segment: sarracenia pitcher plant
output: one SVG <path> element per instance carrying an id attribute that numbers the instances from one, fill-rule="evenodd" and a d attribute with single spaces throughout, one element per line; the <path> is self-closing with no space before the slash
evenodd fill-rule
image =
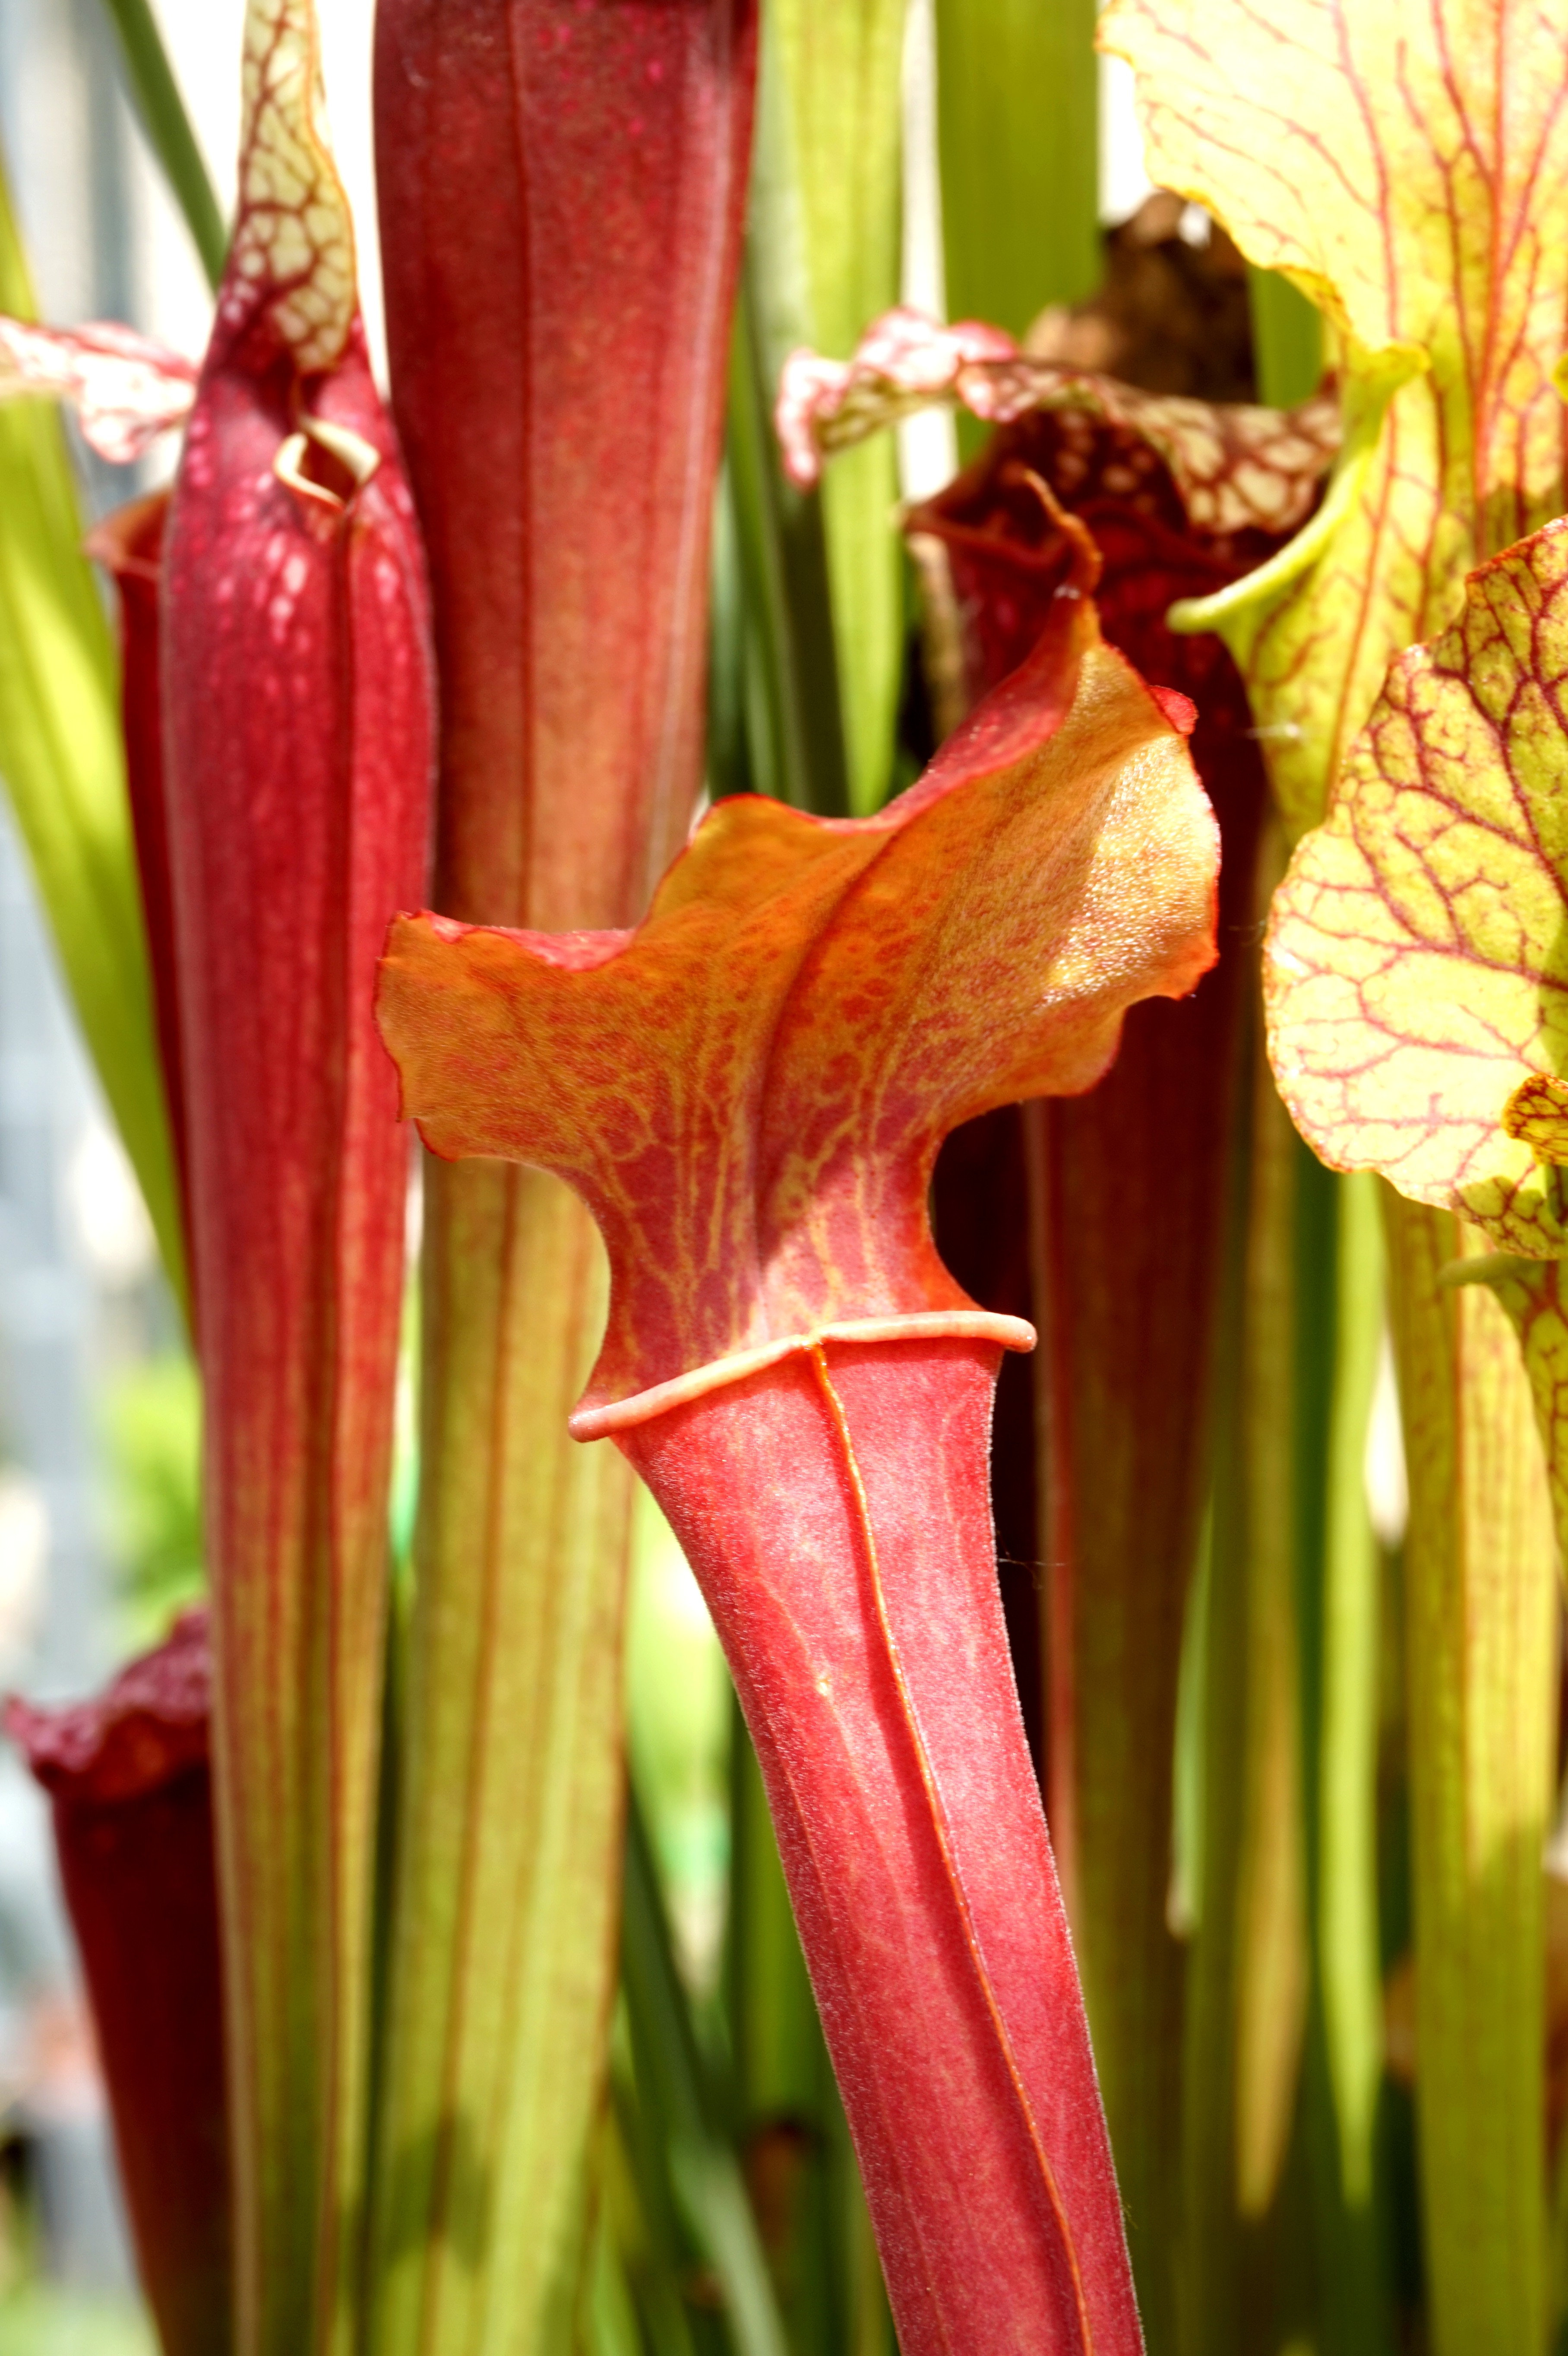
<path id="1" fill-rule="evenodd" d="M 985 1444 L 998 1353 L 1033 1334 L 966 1301 L 933 1253 L 924 1195 L 943 1134 L 998 1102 L 1089 1086 L 1113 1054 L 1119 1016 L 1136 997 L 1187 991 L 1211 959 L 1216 829 L 1184 749 L 1191 706 L 1149 691 L 1098 637 L 1083 557 L 1029 662 L 977 711 L 921 783 L 871 820 L 819 821 L 763 800 L 731 800 L 705 820 L 635 932 L 513 933 L 432 917 L 399 920 L 382 973 L 380 1017 L 424 1138 L 439 1151 L 524 1159 L 568 1176 L 599 1220 L 613 1270 L 609 1333 L 573 1428 L 583 1440 L 612 1434 L 660 1499 L 705 1589 L 757 1748 L 804 1943 L 859 2152 L 904 2349 L 1131 2351 L 1140 2344 L 1117 2199 L 1061 1905 L 1013 1692 L 995 1589 Z"/>

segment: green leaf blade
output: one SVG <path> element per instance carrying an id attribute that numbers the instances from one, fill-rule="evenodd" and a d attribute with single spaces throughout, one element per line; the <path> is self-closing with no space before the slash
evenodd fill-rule
<path id="1" fill-rule="evenodd" d="M 753 239 L 763 271 L 784 296 L 788 332 L 768 342 L 770 369 L 794 343 L 848 355 L 868 323 L 899 298 L 902 59 L 906 0 L 781 0 L 765 21 L 759 111 L 759 167 L 773 182 L 772 199 L 754 213 Z M 893 451 L 886 444 L 857 455 L 823 487 L 822 507 L 851 811 L 863 816 L 878 808 L 890 789 L 904 633 L 903 556 L 896 528 L 897 475 Z"/>
<path id="2" fill-rule="evenodd" d="M 80 543 L 82 528 L 64 434 L 50 403 L 20 400 L 0 406 L 0 766 L 46 909 L 84 1035 L 142 1189 L 171 1284 L 183 1302 L 186 1284 L 182 1220 L 153 1013 L 146 942 L 126 790 L 115 659 L 105 616 Z M 0 309 L 23 317 L 33 316 L 31 288 L 4 184 L 0 178 Z"/>
<path id="3" fill-rule="evenodd" d="M 1019 338 L 1046 305 L 1080 303 L 1095 290 L 1102 268 L 1098 205 L 1098 102 L 1094 0 L 936 0 L 937 99 L 948 316 L 992 322 Z"/>
<path id="4" fill-rule="evenodd" d="M 118 34 L 133 94 L 154 151 L 187 225 L 210 287 L 216 291 L 221 280 L 229 237 L 211 179 L 193 130 L 149 0 L 103 0 Z"/>

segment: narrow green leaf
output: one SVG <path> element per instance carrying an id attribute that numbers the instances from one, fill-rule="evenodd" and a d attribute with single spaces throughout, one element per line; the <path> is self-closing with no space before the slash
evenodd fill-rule
<path id="1" fill-rule="evenodd" d="M 785 352 L 795 344 L 847 358 L 868 321 L 898 301 L 900 287 L 901 69 L 906 0 L 780 0 L 764 14 L 752 241 L 773 315 L 761 323 L 767 384 L 773 387 Z M 904 633 L 903 558 L 896 524 L 897 485 L 893 445 L 883 436 L 840 461 L 820 490 L 851 808 L 859 814 L 877 809 L 891 786 Z"/>
<path id="2" fill-rule="evenodd" d="M 585 2270 L 581 2319 L 579 2326 L 581 2356 L 645 2356 L 636 2313 L 611 2219 L 602 2201 L 594 2221 Z"/>
<path id="3" fill-rule="evenodd" d="M 727 1927 L 726 1994 L 741 2124 L 745 2129 L 772 2121 L 813 2118 L 818 2108 L 826 2054 L 806 1969 L 795 1931 L 757 1762 L 737 1703 L 735 1709 L 731 1772 L 731 1841 L 730 1909 Z"/>
<path id="4" fill-rule="evenodd" d="M 768 412 L 766 365 L 752 286 L 756 261 L 749 256 L 733 331 L 730 373 L 725 505 L 732 532 L 737 610 L 727 651 L 736 732 L 745 739 L 748 786 L 825 816 L 848 815 L 849 801 L 821 502 L 800 495 L 784 479 Z M 716 573 L 726 553 L 723 533 L 716 537 Z"/>
<path id="5" fill-rule="evenodd" d="M 1297 1521 L 1307 1890 L 1313 1968 L 1303 2078 L 1304 2241 L 1313 2247 L 1320 2334 L 1337 2356 L 1382 2356 L 1390 2335 L 1385 2201 L 1378 2165 L 1382 2047 L 1377 1883 L 1378 1562 L 1363 1483 L 1365 1448 L 1383 1317 L 1382 1258 L 1377 1190 L 1366 1178 L 1336 1176 L 1297 1144 L 1296 1273 L 1298 1483 Z"/>
<path id="6" fill-rule="evenodd" d="M 1241 1127 L 1226 1304 L 1220 1326 L 1220 1399 L 1207 1594 L 1189 1640 L 1203 1637 L 1202 1660 L 1184 1665 L 1200 1751 L 1178 1852 L 1192 1943 L 1185 2063 L 1185 2248 L 1180 2269 L 1183 2348 L 1283 2344 L 1315 2308 L 1320 2345 L 1340 2356 L 1383 2356 L 1389 2327 L 1376 2129 L 1381 2057 L 1376 1876 L 1377 1565 L 1363 1494 L 1362 1461 L 1382 1312 L 1376 1204 L 1363 1186 L 1328 1173 L 1296 1136 L 1259 1050 Z M 1278 825 L 1264 853 L 1262 898 L 1281 858 Z"/>
<path id="7" fill-rule="evenodd" d="M 16 400 L 0 407 L 0 766 L 86 1040 L 143 1192 L 172 1287 L 183 1302 L 186 1280 L 180 1211 L 153 1017 L 147 950 L 127 798 L 115 660 L 102 606 L 80 546 L 82 527 L 64 434 L 52 403 Z M 35 316 L 31 286 L 0 169 L 0 312 Z"/>
<path id="8" fill-rule="evenodd" d="M 1211 1637 L 1210 1621 L 1212 1542 L 1211 1515 L 1206 1515 L 1184 1611 L 1179 1673 L 1172 1783 L 1172 1862 L 1167 1912 L 1175 1935 L 1189 1940 L 1200 1929 L 1204 1882 L 1205 1766 L 1203 1740 L 1207 1708 L 1207 1673 Z"/>
<path id="9" fill-rule="evenodd" d="M 1102 262 L 1098 207 L 1098 109 L 1093 0 L 935 0 L 938 128 L 948 316 L 986 320 L 1020 337 L 1046 305 L 1080 303 L 1099 283 Z"/>
<path id="10" fill-rule="evenodd" d="M 1258 399 L 1267 406 L 1286 410 L 1307 401 L 1317 388 L 1323 373 L 1322 320 L 1316 307 L 1296 285 L 1278 272 L 1250 266 L 1248 274 Z"/>
<path id="11" fill-rule="evenodd" d="M 1242 2346 L 1240 2234 L 1235 2190 L 1236 2132 L 1235 1987 L 1238 1948 L 1236 1888 L 1243 1835 L 1242 1761 L 1246 1733 L 1247 1610 L 1246 1491 L 1242 1429 L 1247 1369 L 1243 1355 L 1248 1317 L 1246 1248 L 1251 1148 L 1251 1106 L 1239 1108 L 1217 1344 L 1215 1475 L 1202 1621 L 1189 1635 L 1203 1648 L 1189 1671 L 1202 1713 L 1194 1734 L 1197 1760 L 1189 1768 L 1198 1820 L 1189 1826 L 1184 1859 L 1199 1877 L 1185 1889 L 1189 1939 L 1181 2064 L 1180 2250 L 1176 2327 L 1163 2332 L 1153 2351 Z"/>
<path id="12" fill-rule="evenodd" d="M 1187 1987 L 1181 2179 L 1184 2217 L 1176 2345 L 1193 2351 L 1276 2343 L 1286 2320 L 1273 2267 L 1257 2262 L 1285 2209 L 1310 1985 L 1302 1712 L 1302 1591 L 1316 1468 L 1304 1379 L 1318 1340 L 1298 1268 L 1312 1165 L 1273 1088 L 1253 1024 L 1249 1081 L 1237 1111 L 1226 1270 L 1219 1326 L 1215 1470 L 1201 1676 L 1201 1823 L 1186 1845 L 1202 1858 Z M 1263 900 L 1280 857 L 1277 832 L 1259 862 Z"/>
<path id="13" fill-rule="evenodd" d="M 787 2346 L 751 2205 L 733 2149 L 722 2134 L 673 1952 L 647 1834 L 634 1789 L 629 1802 L 622 1939 L 622 1970 L 640 2099 L 660 2125 L 676 2193 L 686 2222 L 720 2287 L 738 2356 L 787 2356 Z"/>
<path id="14" fill-rule="evenodd" d="M 747 594 L 742 574 L 733 461 L 727 446 L 716 487 L 711 552 L 705 755 L 705 779 L 710 799 L 756 790 L 748 734 L 745 686 L 747 632 Z"/>
<path id="15" fill-rule="evenodd" d="M 683 2232 L 668 2169 L 668 2155 L 656 2115 L 650 2116 L 640 2100 L 633 2060 L 627 2009 L 624 1997 L 617 2007 L 612 2040 L 611 2101 L 599 2142 L 598 2172 L 602 2207 L 607 2208 L 606 2227 L 633 2305 L 641 2339 L 640 2356 L 698 2356 L 699 2340 L 685 2294 L 694 2265 L 689 2236 Z M 714 2340 L 710 2333 L 701 2340 L 702 2356 L 708 2356 Z"/>
<path id="16" fill-rule="evenodd" d="M 792 2347 L 811 2356 L 894 2356 L 891 2320 L 861 2182 L 793 1917 L 755 1754 L 737 1704 L 731 1755 L 731 1877 L 724 1995 L 734 2073 L 732 2098 L 738 2130 L 775 2186 L 777 2197 L 769 2219 L 771 2257 Z"/>
<path id="17" fill-rule="evenodd" d="M 1310 1472 L 1300 1458 L 1301 1363 L 1309 1308 L 1296 1285 L 1296 1234 L 1301 1215 L 1305 1156 L 1264 1070 L 1259 1076 L 1253 1119 L 1253 1188 L 1248 1220 L 1243 1405 L 1244 1709 L 1239 1768 L 1243 1789 L 1236 1890 L 1235 2085 L 1235 2202 L 1241 2219 L 1256 2222 L 1267 2214 L 1278 2193 L 1292 2129 L 1309 1989 L 1301 1718 L 1302 1525 Z"/>
<path id="18" fill-rule="evenodd" d="M 1375 2118 L 1382 2061 L 1377 1914 L 1376 1794 L 1378 1564 L 1366 1499 L 1363 1469 L 1383 1314 L 1382 1246 L 1376 1188 L 1366 1177 L 1349 1176 L 1333 1183 L 1337 1205 L 1337 1269 L 1320 1642 L 1321 1704 L 1314 1794 L 1317 1831 L 1315 1931 L 1339 2145 L 1339 2168 L 1346 2201 L 1358 2211 L 1370 2208 L 1372 2191 Z"/>
<path id="19" fill-rule="evenodd" d="M 196 138 L 149 0 L 103 0 L 119 36 L 132 92 L 150 142 L 187 225 L 210 286 L 215 290 L 221 278 L 228 243 L 228 233 L 211 180 Z"/>

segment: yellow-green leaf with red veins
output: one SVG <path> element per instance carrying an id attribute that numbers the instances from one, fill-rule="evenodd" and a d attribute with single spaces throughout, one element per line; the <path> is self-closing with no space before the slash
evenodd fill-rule
<path id="1" fill-rule="evenodd" d="M 341 359 L 357 313 L 355 234 L 348 205 L 325 133 L 319 26 L 315 8 L 294 0 L 250 0 L 245 21 L 243 54 L 244 124 L 240 152 L 239 209 L 222 308 L 242 303 L 246 287 L 263 292 L 277 332 L 303 376 L 330 368 Z"/>
<path id="2" fill-rule="evenodd" d="M 1443 637 L 1402 657 L 1348 763 L 1330 818 L 1301 845 L 1275 902 L 1264 969 L 1272 1060 L 1283 1097 L 1304 1136 L 1337 1168 L 1377 1168 L 1406 1196 L 1464 1213 L 1509 1252 L 1545 1259 L 1568 1250 L 1568 1201 L 1558 1168 L 1568 1157 L 1568 521 L 1551 525 L 1470 575 L 1459 620 Z"/>
<path id="3" fill-rule="evenodd" d="M 826 822 L 759 798 L 720 802 L 667 873 L 644 925 L 633 933 L 544 936 L 408 916 L 395 924 L 383 969 L 379 1020 L 402 1076 L 405 1105 L 437 1153 L 506 1156 L 558 1171 L 589 1201 L 610 1247 L 613 1296 L 605 1346 L 575 1427 L 581 1435 L 613 1426 L 617 1402 L 799 1348 L 802 1334 L 919 1318 L 1027 1345 L 1028 1330 L 977 1312 L 940 1263 L 927 1228 L 926 1186 L 946 1130 L 998 1103 L 1090 1087 L 1113 1057 L 1124 1009 L 1143 996 L 1185 994 L 1212 961 L 1218 832 L 1184 746 L 1182 699 L 1159 701 L 1101 639 L 1090 603 L 1070 595 L 1032 660 L 985 703 L 917 786 L 871 819 Z"/>
<path id="4" fill-rule="evenodd" d="M 1189 627 L 1220 626 L 1246 677 L 1284 814 L 1296 830 L 1320 818 L 1339 764 L 1368 715 L 1393 655 L 1453 620 L 1467 568 L 1544 522 L 1563 507 L 1562 408 L 1551 380 L 1568 322 L 1568 0 L 1112 0 L 1100 21 L 1100 44 L 1133 63 L 1150 174 L 1212 210 L 1253 262 L 1284 271 L 1326 311 L 1344 342 L 1345 444 L 1339 480 L 1300 541 L 1251 582 L 1186 609 Z"/>

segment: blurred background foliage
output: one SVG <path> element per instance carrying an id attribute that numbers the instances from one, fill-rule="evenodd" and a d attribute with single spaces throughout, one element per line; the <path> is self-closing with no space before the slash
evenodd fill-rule
<path id="1" fill-rule="evenodd" d="M 199 1501 L 200 1386 L 189 1355 L 171 1351 L 130 1364 L 106 1383 L 101 1408 L 102 1440 L 107 1482 L 104 1521 L 123 1607 L 121 1620 L 126 1649 L 140 1649 L 159 1640 L 176 1613 L 200 1595 L 204 1581 Z"/>

